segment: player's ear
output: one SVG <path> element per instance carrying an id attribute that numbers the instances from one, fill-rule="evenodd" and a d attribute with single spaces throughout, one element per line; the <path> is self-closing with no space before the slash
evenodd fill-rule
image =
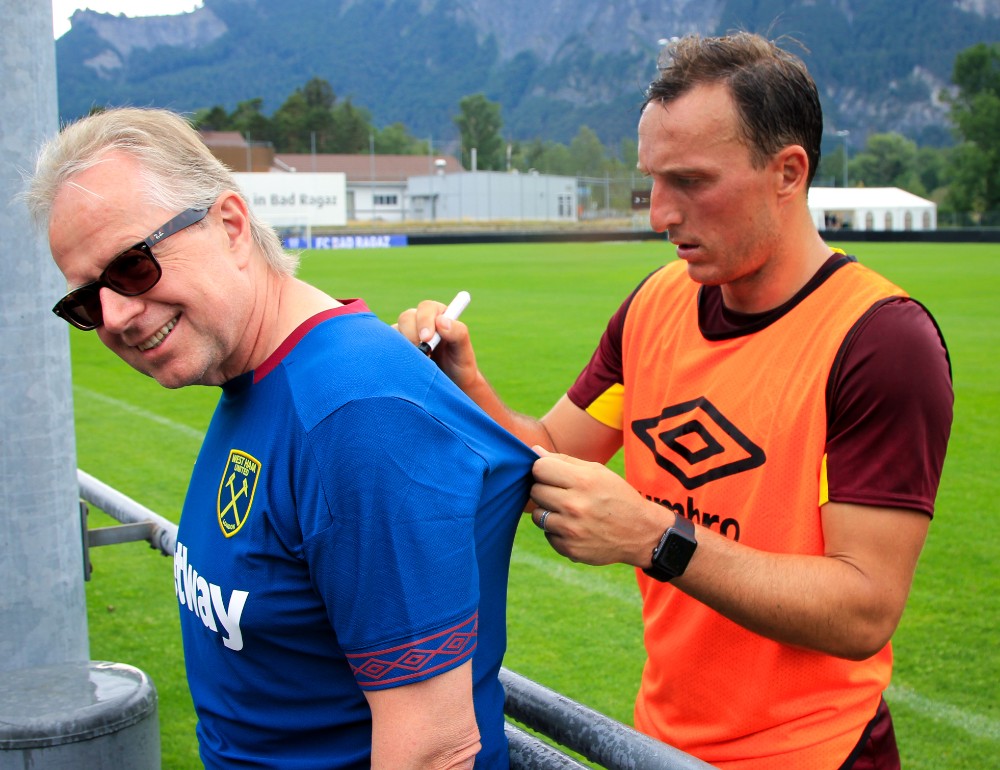
<path id="1" fill-rule="evenodd" d="M 780 197 L 785 198 L 794 197 L 807 189 L 808 183 L 809 159 L 805 149 L 800 145 L 789 145 L 780 150 L 772 159 L 771 165 L 777 182 L 777 192 Z"/>
<path id="2" fill-rule="evenodd" d="M 230 250 L 235 254 L 243 258 L 251 252 L 252 238 L 248 207 L 245 200 L 237 193 L 233 191 L 225 191 L 219 198 L 216 203 L 219 212 L 219 216 L 226 233 Z"/>

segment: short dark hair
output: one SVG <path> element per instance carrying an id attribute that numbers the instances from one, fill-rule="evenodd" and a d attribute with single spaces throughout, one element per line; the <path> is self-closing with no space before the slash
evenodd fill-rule
<path id="1" fill-rule="evenodd" d="M 721 83 L 727 84 L 735 103 L 741 132 L 751 154 L 751 163 L 760 168 L 783 147 L 798 144 L 807 152 L 809 166 L 807 182 L 811 184 L 819 164 L 823 126 L 822 110 L 816 86 L 803 61 L 766 38 L 747 32 L 736 32 L 722 37 L 703 37 L 692 35 L 674 39 L 661 51 L 659 63 L 660 76 L 648 86 L 643 109 L 651 102 L 669 103 L 699 85 Z"/>

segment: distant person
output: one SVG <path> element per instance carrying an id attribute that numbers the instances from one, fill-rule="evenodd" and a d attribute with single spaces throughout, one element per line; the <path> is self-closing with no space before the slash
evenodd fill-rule
<path id="1" fill-rule="evenodd" d="M 283 251 L 275 233 L 254 217 L 231 175 L 182 118 L 162 110 L 115 109 L 73 123 L 43 148 L 27 196 L 32 213 L 48 232 L 52 254 L 70 289 L 53 310 L 76 328 L 96 331 L 102 342 L 131 366 L 171 389 L 196 384 L 221 386 L 221 397 L 193 472 L 179 527 L 174 568 L 188 679 L 197 715 L 201 758 L 207 768 L 465 768 L 507 768 L 502 688 L 497 677 L 505 647 L 506 585 L 513 534 L 527 499 L 534 453 L 484 415 L 430 362 L 358 300 L 339 301 L 294 277 L 295 258 Z"/>
<path id="2" fill-rule="evenodd" d="M 654 231 L 667 232 L 679 258 L 645 278 L 614 314 L 592 358 L 567 393 L 539 420 L 509 411 L 479 371 L 466 324 L 439 318 L 443 305 L 430 301 L 402 314 L 397 325 L 414 342 L 439 331 L 444 341 L 434 356 L 445 373 L 502 425 L 538 449 L 533 518 L 556 551 L 578 562 L 634 564 L 642 596 L 647 659 L 635 708 L 637 728 L 721 768 L 887 768 L 900 766 L 892 721 L 882 695 L 891 680 L 891 637 L 899 621 L 930 522 L 951 426 L 953 395 L 946 346 L 930 314 L 900 288 L 822 242 L 807 207 L 807 191 L 819 162 L 823 122 L 817 90 L 802 61 L 757 35 L 739 33 L 719 38 L 686 37 L 669 44 L 659 78 L 650 85 L 639 123 L 639 169 L 652 179 L 650 218 Z M 625 480 L 602 465 L 624 445 Z"/>

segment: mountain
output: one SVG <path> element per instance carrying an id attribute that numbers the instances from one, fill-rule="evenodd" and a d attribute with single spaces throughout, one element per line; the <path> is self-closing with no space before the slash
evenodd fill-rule
<path id="1" fill-rule="evenodd" d="M 458 134 L 452 122 L 462 96 L 481 92 L 501 105 L 505 135 L 522 140 L 537 138 L 567 142 L 586 124 L 609 146 L 633 137 L 644 86 L 655 76 L 655 59 L 662 39 L 694 32 L 709 35 L 741 28 L 789 39 L 786 46 L 804 58 L 819 85 L 829 130 L 850 130 L 852 146 L 860 146 L 868 133 L 898 131 L 922 144 L 939 145 L 951 141 L 946 106 L 938 94 L 949 85 L 955 54 L 976 43 L 1000 41 L 1000 0 L 549 0 L 205 0 L 201 9 L 175 16 L 131 18 L 82 10 L 73 15 L 71 29 L 56 42 L 60 118 L 78 118 L 96 105 L 164 106 L 187 112 L 220 104 L 231 111 L 239 101 L 261 97 L 265 114 L 273 112 L 290 93 L 316 75 L 329 81 L 338 98 L 368 109 L 378 127 L 401 121 L 413 135 L 446 142 Z"/>

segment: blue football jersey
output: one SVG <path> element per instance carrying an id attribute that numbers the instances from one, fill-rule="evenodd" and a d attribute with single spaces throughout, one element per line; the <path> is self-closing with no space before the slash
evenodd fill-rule
<path id="1" fill-rule="evenodd" d="M 472 660 L 475 710 L 483 744 L 476 767 L 507 767 L 507 748 L 503 730 L 503 692 L 496 678 L 506 645 L 506 590 L 513 535 L 530 488 L 533 452 L 487 417 L 412 345 L 356 301 L 309 320 L 263 366 L 226 384 L 195 466 L 179 526 L 174 573 L 189 684 L 199 719 L 198 732 L 202 758 L 207 768 L 368 768 L 372 720 L 363 691 L 402 686 L 431 677 Z"/>

